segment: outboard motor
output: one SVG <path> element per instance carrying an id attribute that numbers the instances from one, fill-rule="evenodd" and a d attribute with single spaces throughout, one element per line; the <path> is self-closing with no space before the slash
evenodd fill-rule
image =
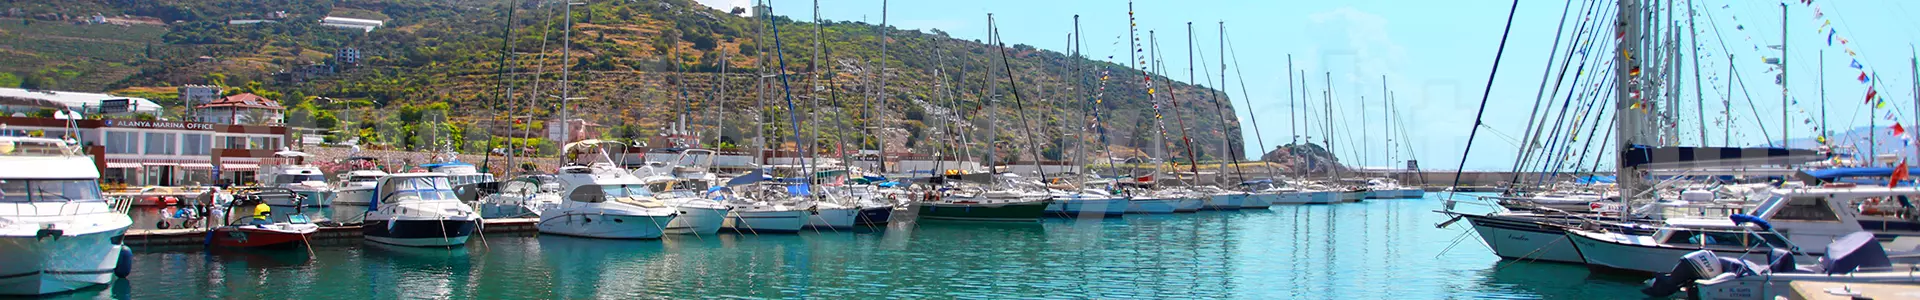
<path id="1" fill-rule="evenodd" d="M 1724 276 L 1736 276 L 1754 271 L 1747 262 L 1736 258 L 1720 258 L 1709 250 L 1700 250 L 1688 254 L 1682 257 L 1679 264 L 1670 272 L 1656 276 L 1650 283 L 1649 287 L 1641 290 L 1643 294 L 1654 297 L 1666 297 L 1677 292 L 1682 288 L 1692 286 L 1696 280 L 1709 279 Z"/>

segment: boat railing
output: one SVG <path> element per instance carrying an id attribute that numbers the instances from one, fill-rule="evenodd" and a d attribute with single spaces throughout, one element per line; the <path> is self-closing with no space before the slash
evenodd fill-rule
<path id="1" fill-rule="evenodd" d="M 0 216 L 15 216 L 19 217 L 30 216 L 40 217 L 45 216 L 74 216 L 115 213 L 125 213 L 116 208 L 110 203 L 104 199 L 96 199 L 92 200 L 82 200 L 60 201 L 57 209 L 54 209 L 51 214 L 43 213 L 41 204 L 56 203 L 52 201 L 30 202 L 7 202 L 6 205 L 13 207 L 12 212 L 0 213 Z M 109 209 L 100 211 L 84 212 L 84 206 L 79 205 L 94 202 L 99 202 L 103 204 L 107 204 Z"/>

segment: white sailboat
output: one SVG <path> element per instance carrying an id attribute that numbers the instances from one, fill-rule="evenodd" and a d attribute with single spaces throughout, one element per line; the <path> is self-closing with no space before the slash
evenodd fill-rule
<path id="1" fill-rule="evenodd" d="M 40 295 L 68 291 L 110 282 L 115 274 L 124 277 L 131 264 L 131 252 L 119 242 L 132 221 L 127 215 L 112 210 L 101 195 L 98 182 L 99 174 L 93 161 L 76 148 L 60 140 L 40 138 L 0 137 L 0 295 Z"/>

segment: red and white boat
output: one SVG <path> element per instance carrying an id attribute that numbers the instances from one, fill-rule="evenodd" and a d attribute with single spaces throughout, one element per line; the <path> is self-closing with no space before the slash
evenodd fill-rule
<path id="1" fill-rule="evenodd" d="M 255 224 L 223 226 L 215 229 L 209 236 L 211 245 L 226 247 L 263 247 L 295 243 L 305 241 L 318 230 L 319 226 L 315 224 L 282 223 L 278 223 L 259 225 Z"/>

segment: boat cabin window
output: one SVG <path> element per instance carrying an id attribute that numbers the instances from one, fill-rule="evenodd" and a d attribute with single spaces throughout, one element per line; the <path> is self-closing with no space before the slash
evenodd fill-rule
<path id="1" fill-rule="evenodd" d="M 353 176 L 348 178 L 349 182 L 357 183 L 361 183 L 372 182 L 376 181 L 380 177 L 370 176 Z"/>
<path id="2" fill-rule="evenodd" d="M 0 202 L 54 202 L 77 201 L 97 201 L 102 199 L 97 181 L 92 179 L 80 180 L 43 180 L 9 179 L 0 181 Z"/>
<path id="3" fill-rule="evenodd" d="M 643 185 L 600 185 L 598 186 L 583 186 L 575 189 L 569 196 L 570 200 L 579 202 L 592 203 L 600 203 L 612 198 L 631 197 L 644 197 L 653 195 Z"/>
<path id="4" fill-rule="evenodd" d="M 388 195 L 383 202 L 428 201 L 439 200 L 458 200 L 457 195 L 451 190 L 451 186 L 444 177 L 406 177 L 402 178 L 395 178 L 388 181 L 380 188 L 383 195 Z"/>
<path id="5" fill-rule="evenodd" d="M 1770 219 L 1777 220 L 1800 221 L 1826 221 L 1837 222 L 1841 220 L 1829 206 L 1827 197 L 1803 197 L 1790 199 L 1780 206 L 1777 212 Z"/>
<path id="6" fill-rule="evenodd" d="M 275 182 L 282 183 L 296 183 L 310 181 L 325 181 L 324 176 L 316 174 L 282 174 L 275 177 Z"/>
<path id="7" fill-rule="evenodd" d="M 1779 248 L 1790 248 L 1783 238 L 1771 233 L 1758 233 L 1723 231 L 1710 231 L 1676 230 L 1669 235 L 1663 243 L 1678 246 L 1696 246 L 1703 245 L 1710 246 L 1745 247 L 1768 246 Z"/>

